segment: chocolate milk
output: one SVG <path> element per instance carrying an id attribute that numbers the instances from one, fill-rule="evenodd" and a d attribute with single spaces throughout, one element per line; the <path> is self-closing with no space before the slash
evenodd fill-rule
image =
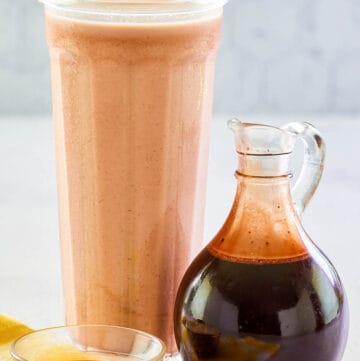
<path id="1" fill-rule="evenodd" d="M 67 324 L 97 323 L 121 325 L 147 331 L 166 341 L 169 353 L 177 348 L 173 340 L 173 307 L 177 289 L 187 266 L 202 245 L 210 118 L 213 93 L 214 62 L 219 43 L 221 24 L 221 10 L 206 16 L 194 16 L 189 20 L 133 23 L 94 21 L 61 16 L 47 10 L 47 34 L 51 57 L 60 219 L 60 227 Z"/>

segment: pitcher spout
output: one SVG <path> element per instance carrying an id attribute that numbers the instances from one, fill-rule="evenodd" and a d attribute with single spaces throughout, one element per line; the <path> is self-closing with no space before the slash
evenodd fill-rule
<path id="1" fill-rule="evenodd" d="M 272 126 L 262 124 L 250 123 L 244 123 L 237 119 L 234 118 L 228 121 L 228 127 L 234 132 L 235 138 L 236 149 L 238 153 L 246 155 L 265 156 L 273 156 L 292 153 L 296 140 L 296 135 L 284 129 Z"/>

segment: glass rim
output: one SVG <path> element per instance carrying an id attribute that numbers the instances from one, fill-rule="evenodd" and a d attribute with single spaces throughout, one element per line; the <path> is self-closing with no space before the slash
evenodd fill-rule
<path id="1" fill-rule="evenodd" d="M 112 325 L 100 324 L 81 324 L 77 325 L 70 325 L 50 327 L 32 331 L 15 339 L 11 344 L 9 351 L 12 358 L 19 361 L 30 361 L 25 358 L 16 351 L 16 347 L 18 343 L 29 337 L 39 334 L 46 334 L 52 331 L 57 331 L 74 329 L 83 328 L 91 328 L 110 329 L 114 329 L 121 330 L 133 333 L 135 335 L 140 335 L 149 339 L 159 344 L 160 350 L 158 355 L 148 360 L 149 361 L 153 361 L 159 359 L 163 359 L 166 354 L 166 347 L 164 342 L 159 338 L 144 331 L 131 328 L 127 327 Z"/>
<path id="2" fill-rule="evenodd" d="M 137 0 L 133 1 L 127 0 L 38 0 L 47 7 L 52 8 L 56 10 L 73 12 L 96 15 L 110 15 L 114 16 L 118 15 L 135 16 L 155 16 L 202 13 L 222 8 L 229 0 Z"/>
<path id="3" fill-rule="evenodd" d="M 78 4 L 88 4 L 119 5 L 146 5 L 150 6 L 159 5 L 179 5 L 206 6 L 214 5 L 221 6 L 229 0 L 133 0 L 135 1 L 127 0 L 38 0 L 41 2 L 47 4 L 51 4 L 63 6 L 70 6 Z"/>

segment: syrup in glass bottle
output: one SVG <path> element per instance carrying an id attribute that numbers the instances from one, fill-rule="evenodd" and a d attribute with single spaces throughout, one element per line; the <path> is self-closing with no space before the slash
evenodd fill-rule
<path id="1" fill-rule="evenodd" d="M 348 325 L 347 302 L 341 282 L 332 264 L 311 240 L 301 225 L 299 217 L 316 189 L 322 173 L 325 151 L 323 140 L 315 128 L 307 123 L 291 123 L 281 128 L 252 124 L 246 124 L 233 120 L 229 124 L 235 134 L 239 162 L 236 174 L 238 185 L 234 204 L 224 225 L 207 247 L 202 251 L 187 270 L 178 292 L 175 310 L 175 333 L 179 349 L 184 360 L 292 361 L 340 361 L 346 344 Z M 297 138 L 305 143 L 305 159 L 302 172 L 293 190 L 289 187 L 289 160 Z"/>

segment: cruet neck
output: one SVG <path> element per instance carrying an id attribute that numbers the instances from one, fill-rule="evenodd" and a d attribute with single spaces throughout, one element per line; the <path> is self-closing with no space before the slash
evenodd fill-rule
<path id="1" fill-rule="evenodd" d="M 301 140 L 304 146 L 304 162 L 299 176 L 295 184 L 291 190 L 292 197 L 297 213 L 301 215 L 314 194 L 320 181 L 323 169 L 325 157 L 325 145 L 320 133 L 314 126 L 306 122 L 302 123 L 296 122 L 289 123 L 280 128 L 270 126 L 266 125 L 243 123 L 238 120 L 234 119 L 229 121 L 229 127 L 233 130 L 235 137 L 236 149 L 239 156 L 239 162 L 237 173 L 245 176 L 256 177 L 276 177 L 290 175 L 289 168 L 289 159 L 297 140 Z"/>
<path id="2" fill-rule="evenodd" d="M 259 177 L 278 177 L 290 175 L 289 166 L 290 156 L 293 150 L 297 138 L 291 133 L 283 129 L 271 126 L 258 124 L 243 123 L 236 119 L 233 119 L 228 122 L 230 129 L 234 132 L 236 149 L 238 156 L 238 164 L 237 173 L 244 176 Z"/>

